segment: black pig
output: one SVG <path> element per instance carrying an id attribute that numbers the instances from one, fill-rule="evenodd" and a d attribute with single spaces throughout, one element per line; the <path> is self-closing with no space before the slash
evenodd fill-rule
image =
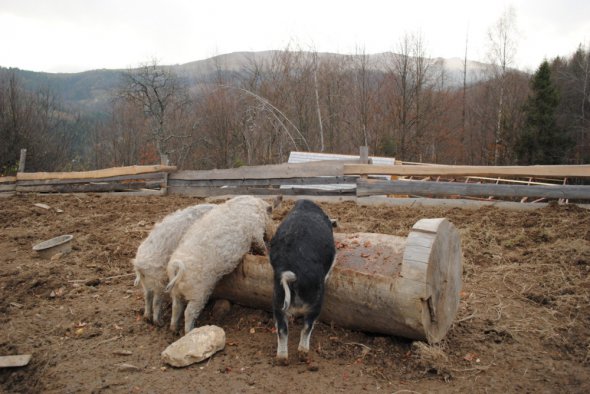
<path id="1" fill-rule="evenodd" d="M 308 200 L 299 200 L 278 228 L 271 242 L 270 253 L 270 261 L 274 271 L 273 310 L 278 337 L 277 360 L 280 364 L 288 365 L 288 315 L 303 315 L 303 327 L 298 348 L 299 358 L 306 361 L 308 357 L 311 333 L 315 322 L 321 311 L 326 280 L 333 264 L 336 252 L 331 221 L 319 206 Z"/>

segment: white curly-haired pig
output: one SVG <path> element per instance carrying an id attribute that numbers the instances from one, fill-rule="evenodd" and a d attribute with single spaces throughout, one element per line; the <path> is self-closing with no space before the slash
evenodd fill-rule
<path id="1" fill-rule="evenodd" d="M 178 330 L 181 314 L 184 308 L 185 334 L 193 330 L 196 319 L 206 304 L 217 282 L 225 275 L 233 271 L 247 252 L 253 247 L 266 252 L 265 239 L 270 239 L 274 230 L 271 214 L 273 207 L 262 199 L 250 196 L 239 196 L 215 207 L 188 229 L 170 259 L 167 268 L 169 283 L 165 291 L 171 291 L 172 305 L 172 315 L 170 329 L 175 332 Z"/>
<path id="2" fill-rule="evenodd" d="M 148 236 L 139 246 L 135 257 L 132 261 L 136 275 L 135 285 L 142 284 L 145 302 L 144 317 L 147 321 L 151 320 L 158 325 L 162 324 L 160 313 L 163 293 L 168 280 L 166 268 L 170 257 L 188 228 L 216 205 L 211 204 L 202 204 L 187 207 L 172 213 L 156 224 Z"/>

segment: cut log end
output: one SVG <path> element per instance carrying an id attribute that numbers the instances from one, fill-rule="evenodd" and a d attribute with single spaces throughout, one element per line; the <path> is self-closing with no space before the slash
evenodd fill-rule
<path id="1" fill-rule="evenodd" d="M 458 309 L 462 284 L 462 258 L 460 236 L 455 226 L 446 219 L 422 219 L 415 224 L 408 238 L 402 265 L 411 264 L 424 264 L 426 268 L 426 293 L 421 300 L 421 322 L 424 332 L 425 339 L 430 343 L 437 343 L 445 336 L 455 317 Z"/>

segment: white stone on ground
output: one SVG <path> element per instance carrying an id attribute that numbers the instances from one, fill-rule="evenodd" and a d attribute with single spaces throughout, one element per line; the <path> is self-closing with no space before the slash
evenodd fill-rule
<path id="1" fill-rule="evenodd" d="M 167 347 L 161 354 L 163 361 L 172 366 L 177 367 L 184 367 L 204 360 L 210 357 L 218 351 L 225 347 L 225 333 L 223 329 L 217 326 L 211 325 L 197 327 L 181 338 Z"/>

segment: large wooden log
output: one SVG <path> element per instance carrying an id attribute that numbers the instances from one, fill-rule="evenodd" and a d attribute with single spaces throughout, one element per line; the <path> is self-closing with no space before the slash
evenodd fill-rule
<path id="1" fill-rule="evenodd" d="M 335 265 L 327 284 L 324 304 L 320 319 L 348 328 L 427 341 L 432 344 L 440 341 L 446 334 L 456 315 L 461 287 L 462 259 L 460 237 L 454 225 L 445 219 L 422 219 L 415 224 L 407 238 L 381 234 L 362 233 L 354 234 L 335 234 L 337 253 Z M 243 305 L 270 310 L 273 290 L 272 269 L 266 257 L 247 255 L 237 269 L 222 280 L 215 290 L 214 296 L 228 299 Z"/>
<path id="2" fill-rule="evenodd" d="M 357 183 L 356 195 L 359 197 L 388 194 L 401 194 L 425 196 L 451 196 L 455 195 L 484 197 L 489 196 L 502 197 L 561 198 L 565 199 L 584 200 L 590 199 L 590 186 L 576 185 L 518 185 L 463 183 L 445 182 L 411 181 L 363 180 L 359 179 Z"/>
<path id="3" fill-rule="evenodd" d="M 345 164 L 343 170 L 343 175 L 368 175 L 372 174 L 408 176 L 491 176 L 496 177 L 500 176 L 529 177 L 590 177 L 590 165 L 544 165 L 522 166 L 475 166 L 431 165 L 376 165 L 354 164 Z"/>

